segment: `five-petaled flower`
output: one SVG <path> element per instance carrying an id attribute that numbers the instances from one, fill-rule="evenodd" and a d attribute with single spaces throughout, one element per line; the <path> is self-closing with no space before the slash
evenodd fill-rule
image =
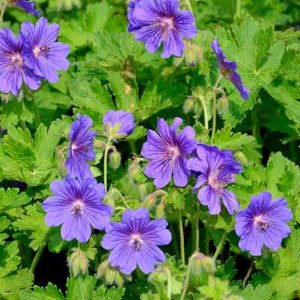
<path id="1" fill-rule="evenodd" d="M 179 4 L 178 0 L 136 0 L 129 3 L 128 22 L 129 20 L 128 30 L 133 33 L 139 42 L 144 42 L 147 50 L 152 53 L 158 50 L 162 42 L 165 47 L 161 57 L 167 58 L 173 55 L 178 56 L 182 56 L 184 48 L 183 38 L 190 39 L 194 38 L 197 34 L 197 30 L 194 23 L 195 20 L 191 11 L 185 10 L 179 10 Z"/>
<path id="2" fill-rule="evenodd" d="M 122 110 L 116 111 L 110 110 L 104 115 L 103 119 L 103 123 L 105 128 L 105 132 L 106 136 L 107 136 L 114 139 L 119 139 L 131 134 L 134 130 L 135 126 L 134 120 L 134 116 L 130 113 Z"/>
<path id="3" fill-rule="evenodd" d="M 156 179 L 153 181 L 157 188 L 162 188 L 170 182 L 173 174 L 175 186 L 180 187 L 187 185 L 190 171 L 187 167 L 187 157 L 192 153 L 196 146 L 195 133 L 191 126 L 185 126 L 181 132 L 177 133 L 177 130 L 183 121 L 181 118 L 175 118 L 173 124 L 169 127 L 167 123 L 164 119 L 159 119 L 157 125 L 159 134 L 152 130 L 148 130 L 147 140 L 143 145 L 141 153 L 143 157 L 150 160 L 150 161 L 146 167 L 145 172 L 146 176 Z"/>
<path id="4" fill-rule="evenodd" d="M 196 157 L 189 159 L 188 168 L 196 173 L 197 179 L 194 191 L 198 189 L 198 199 L 201 204 L 208 206 L 209 212 L 211 215 L 219 214 L 221 210 L 220 198 L 222 200 L 229 213 L 232 214 L 239 209 L 239 204 L 234 193 L 224 188 L 235 181 L 235 174 L 242 172 L 242 168 L 239 162 L 236 162 L 230 150 L 221 150 L 214 146 L 210 146 L 198 143 L 196 151 Z"/>
<path id="5" fill-rule="evenodd" d="M 35 27 L 31 22 L 27 21 L 22 24 L 21 31 L 24 41 L 24 52 L 25 64 L 34 71 L 35 74 L 46 79 L 47 80 L 52 83 L 57 82 L 59 78 L 57 70 L 67 70 L 69 66 L 69 62 L 66 58 L 69 53 L 69 46 L 65 44 L 56 41 L 57 39 L 60 27 L 56 24 L 50 24 L 49 26 L 46 19 L 42 17 L 37 22 Z"/>
<path id="6" fill-rule="evenodd" d="M 34 2 L 33 2 L 29 0 L 5 0 L 9 3 L 18 7 L 27 12 L 36 16 L 39 16 L 40 14 L 40 12 L 33 7 L 35 6 Z"/>
<path id="7" fill-rule="evenodd" d="M 23 80 L 30 89 L 35 90 L 40 87 L 40 80 L 41 78 L 34 74 L 31 69 L 28 68 L 24 62 L 24 41 L 21 35 L 16 39 L 14 35 L 8 28 L 3 28 L 5 29 L 0 30 L 0 89 L 3 93 L 7 93 L 11 92 L 13 95 L 17 96 L 22 85 Z"/>
<path id="8" fill-rule="evenodd" d="M 98 132 L 90 129 L 92 125 L 92 120 L 87 116 L 82 116 L 78 113 L 77 118 L 79 118 L 72 123 L 70 133 L 69 131 L 70 144 L 68 152 L 68 158 L 65 164 L 65 166 L 68 172 L 68 176 L 75 177 L 82 179 L 91 176 L 90 166 L 86 163 L 95 159 L 95 156 L 93 148 L 93 141 Z"/>
<path id="9" fill-rule="evenodd" d="M 67 177 L 61 181 L 55 180 L 50 186 L 53 196 L 47 198 L 43 204 L 43 208 L 46 212 L 46 224 L 49 226 L 58 226 L 62 224 L 61 235 L 63 239 L 69 241 L 76 238 L 79 242 L 87 242 L 91 234 L 91 227 L 96 229 L 103 230 L 108 223 L 112 213 L 112 208 L 101 201 L 105 194 L 105 189 L 103 184 L 98 184 L 94 178 L 88 178 L 81 181 L 71 177 Z"/>
<path id="10" fill-rule="evenodd" d="M 257 256 L 261 255 L 263 246 L 264 246 L 272 250 L 277 250 L 281 245 L 282 240 L 288 236 L 291 230 L 286 223 L 292 219 L 292 211 L 287 206 L 287 201 L 283 198 L 279 198 L 272 201 L 272 195 L 266 191 L 256 196 L 252 196 L 250 204 L 247 208 L 239 212 L 236 216 L 236 222 L 235 229 L 236 233 L 240 238 L 239 246 L 242 250 L 249 251 L 251 255 Z"/>
<path id="11" fill-rule="evenodd" d="M 142 272 L 147 274 L 152 272 L 154 270 L 155 264 L 160 263 L 165 261 L 165 256 L 158 246 L 166 245 L 170 243 L 171 239 L 171 234 L 167 227 L 167 222 L 163 219 L 150 220 L 148 209 L 141 208 L 136 210 L 126 210 L 123 214 L 121 223 L 117 223 L 111 222 L 106 228 L 106 233 L 103 238 L 101 244 L 104 249 L 112 250 L 109 256 L 109 262 L 112 267 L 119 267 L 121 272 L 125 274 L 131 274 L 138 265 Z"/>
<path id="12" fill-rule="evenodd" d="M 225 57 L 217 39 L 216 39 L 212 42 L 211 46 L 215 53 L 217 57 L 220 70 L 223 77 L 231 81 L 235 86 L 239 92 L 242 98 L 246 100 L 249 98 L 249 94 L 250 92 L 243 84 L 241 78 L 237 72 L 237 70 L 236 72 L 237 66 L 235 62 L 231 62 Z"/>

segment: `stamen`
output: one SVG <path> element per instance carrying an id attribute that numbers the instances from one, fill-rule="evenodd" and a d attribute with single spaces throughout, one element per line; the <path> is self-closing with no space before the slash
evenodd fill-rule
<path id="1" fill-rule="evenodd" d="M 74 214 L 79 214 L 81 215 L 83 213 L 84 203 L 82 202 L 83 201 L 79 199 L 75 201 L 71 210 L 71 213 Z"/>
<path id="2" fill-rule="evenodd" d="M 254 226 L 255 226 L 260 229 L 263 230 L 267 229 L 268 228 L 268 224 L 266 220 L 264 220 L 262 215 L 257 215 L 259 216 L 254 217 Z"/>
<path id="3" fill-rule="evenodd" d="M 143 240 L 141 238 L 140 234 L 132 234 L 130 239 L 130 243 L 134 249 L 135 250 L 140 250 L 142 246 L 143 242 Z"/>

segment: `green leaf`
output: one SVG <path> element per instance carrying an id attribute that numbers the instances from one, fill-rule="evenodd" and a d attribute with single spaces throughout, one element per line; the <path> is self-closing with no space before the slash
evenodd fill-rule
<path id="1" fill-rule="evenodd" d="M 93 293 L 92 298 L 92 300 L 121 300 L 123 297 L 125 290 L 124 288 L 119 288 L 111 287 L 108 289 L 106 289 L 104 285 L 102 285 L 96 289 Z"/>
<path id="2" fill-rule="evenodd" d="M 270 286 L 268 285 L 259 285 L 254 288 L 252 285 L 247 285 L 247 286 L 243 292 L 242 291 L 242 296 L 247 300 L 258 300 L 256 299 L 263 300 L 268 300 L 272 297 L 273 293 L 273 292 Z"/>
<path id="3" fill-rule="evenodd" d="M 79 276 L 81 277 L 73 278 L 68 278 L 67 284 L 67 288 L 66 299 L 69 300 L 81 300 L 83 299 L 88 300 L 92 299 L 92 295 L 96 282 L 96 278 L 91 276 Z"/>
<path id="4" fill-rule="evenodd" d="M 21 291 L 19 294 L 20 300 L 63 300 L 65 299 L 62 293 L 56 286 L 51 283 L 47 283 L 49 284 L 45 287 L 44 288 L 36 286 L 35 286 L 33 291 Z"/>
<path id="5" fill-rule="evenodd" d="M 30 232 L 30 236 L 31 241 L 30 246 L 35 252 L 44 242 L 44 240 L 48 232 L 49 228 L 46 226 L 44 218 L 45 218 L 45 213 L 42 209 L 40 203 L 36 203 L 35 205 L 30 205 L 25 208 L 26 214 L 22 215 L 18 220 L 13 223 L 14 227 L 19 230 L 25 230 Z"/>

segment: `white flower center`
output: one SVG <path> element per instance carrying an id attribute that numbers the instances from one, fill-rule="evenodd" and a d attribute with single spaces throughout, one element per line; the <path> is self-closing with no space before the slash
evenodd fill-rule
<path id="1" fill-rule="evenodd" d="M 88 151 L 88 147 L 87 145 L 79 146 L 75 145 L 77 144 L 72 144 L 71 146 L 71 150 L 74 151 L 78 150 L 87 152 Z"/>
<path id="2" fill-rule="evenodd" d="M 165 17 L 160 20 L 160 24 L 163 28 L 165 30 L 174 29 L 174 18 L 172 17 Z"/>
<path id="3" fill-rule="evenodd" d="M 181 155 L 181 153 L 178 147 L 176 146 L 170 146 L 167 148 L 166 155 L 169 160 L 174 160 Z"/>
<path id="4" fill-rule="evenodd" d="M 130 244 L 134 249 L 135 250 L 140 250 L 142 246 L 142 244 L 145 242 L 141 239 L 141 235 L 139 234 L 133 233 L 135 234 L 131 234 L 130 240 Z"/>
<path id="5" fill-rule="evenodd" d="M 11 56 L 11 63 L 14 67 L 15 66 L 21 67 L 23 64 L 23 59 L 21 55 L 19 54 L 21 53 L 15 53 L 15 54 Z"/>
<path id="6" fill-rule="evenodd" d="M 219 181 L 218 176 L 218 172 L 216 171 L 211 173 L 210 173 L 208 177 L 208 184 L 216 191 L 218 191 L 222 186 L 222 185 Z"/>
<path id="7" fill-rule="evenodd" d="M 36 57 L 40 56 L 41 54 L 42 53 L 47 54 L 48 50 L 49 52 L 49 48 L 47 45 L 43 47 L 37 46 L 36 45 L 33 49 L 33 53 L 35 56 Z"/>
<path id="8" fill-rule="evenodd" d="M 254 226 L 262 230 L 264 230 L 268 228 L 268 224 L 266 220 L 264 220 L 262 215 L 257 215 L 259 216 L 254 217 Z"/>
<path id="9" fill-rule="evenodd" d="M 73 203 L 71 211 L 72 214 L 79 214 L 81 215 L 83 213 L 84 205 L 83 201 L 79 199 L 78 199 Z"/>

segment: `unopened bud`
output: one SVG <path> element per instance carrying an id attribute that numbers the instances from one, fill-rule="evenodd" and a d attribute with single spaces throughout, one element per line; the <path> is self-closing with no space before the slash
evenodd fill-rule
<path id="1" fill-rule="evenodd" d="M 74 251 L 73 252 L 69 258 L 68 262 L 69 264 L 69 266 L 74 276 L 75 277 L 79 275 L 80 273 L 85 274 L 88 270 L 88 264 L 89 262 L 87 257 L 83 251 L 81 249 L 77 248 L 72 250 Z"/>
<path id="2" fill-rule="evenodd" d="M 138 160 L 133 160 L 133 161 L 129 167 L 128 170 L 129 178 L 132 183 L 133 181 L 134 183 L 135 179 L 139 173 L 141 168 L 138 162 Z"/>
<path id="3" fill-rule="evenodd" d="M 203 272 L 210 274 L 213 274 L 216 270 L 215 262 L 213 258 L 206 256 L 203 254 L 199 252 L 197 252 L 193 254 L 191 258 L 192 260 L 192 266 L 191 271 L 193 275 L 198 275 Z"/>
<path id="4" fill-rule="evenodd" d="M 218 100 L 217 106 L 217 110 L 219 115 L 221 116 L 225 114 L 228 109 L 228 100 L 225 94 Z"/>
<path id="5" fill-rule="evenodd" d="M 100 140 L 95 140 L 93 144 L 94 147 L 97 148 L 101 148 L 99 149 L 103 148 L 104 150 L 105 146 L 105 142 Z"/>
<path id="6" fill-rule="evenodd" d="M 148 188 L 147 183 L 141 183 L 143 184 L 138 184 L 138 186 L 137 186 L 140 197 L 143 199 L 145 198 L 148 192 Z"/>
<path id="7" fill-rule="evenodd" d="M 193 111 L 194 107 L 194 98 L 189 96 L 185 101 L 183 106 L 183 110 L 185 114 L 189 114 L 188 113 Z"/>
<path id="8" fill-rule="evenodd" d="M 238 160 L 244 165 L 248 165 L 248 160 L 244 153 L 241 151 L 237 151 L 235 155 Z"/>
<path id="9" fill-rule="evenodd" d="M 244 298 L 240 296 L 236 295 L 232 295 L 228 297 L 227 296 L 226 300 L 244 300 Z"/>
<path id="10" fill-rule="evenodd" d="M 192 67 L 198 65 L 196 64 L 203 61 L 203 57 L 202 52 L 200 47 L 193 42 L 191 41 L 186 41 L 185 44 L 184 57 L 186 61 L 187 64 Z"/>
<path id="11" fill-rule="evenodd" d="M 166 205 L 164 200 L 162 199 L 158 206 L 157 205 L 156 212 L 156 218 L 163 218 L 165 215 L 165 205 Z"/>
<path id="12" fill-rule="evenodd" d="M 121 154 L 115 149 L 113 149 L 113 151 L 110 155 L 109 162 L 110 166 L 113 170 L 117 170 L 120 166 L 121 162 Z"/>

